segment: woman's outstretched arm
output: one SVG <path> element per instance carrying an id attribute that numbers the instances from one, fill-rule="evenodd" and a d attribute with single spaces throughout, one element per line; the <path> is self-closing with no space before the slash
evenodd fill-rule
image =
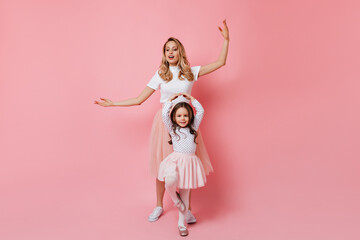
<path id="1" fill-rule="evenodd" d="M 229 43 L 229 31 L 226 22 L 226 20 L 223 21 L 224 26 L 222 30 L 220 27 L 218 27 L 221 33 L 224 38 L 222 49 L 218 58 L 215 62 L 202 66 L 201 67 L 199 72 L 199 76 L 205 75 L 214 71 L 225 65 L 226 63 L 227 56 Z"/>
<path id="2" fill-rule="evenodd" d="M 114 102 L 108 99 L 103 98 L 99 98 L 103 101 L 94 101 L 94 103 L 104 107 L 115 106 L 120 106 L 125 107 L 129 106 L 140 105 L 150 97 L 155 91 L 155 90 L 147 86 L 140 94 L 138 97 L 120 101 L 116 102 Z"/>

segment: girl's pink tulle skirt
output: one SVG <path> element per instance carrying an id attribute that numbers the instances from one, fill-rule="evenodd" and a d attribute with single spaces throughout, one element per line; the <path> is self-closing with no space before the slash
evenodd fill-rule
<path id="1" fill-rule="evenodd" d="M 161 113 L 161 108 L 156 114 L 154 118 L 151 132 L 150 147 L 150 172 L 154 177 L 158 177 L 159 168 L 160 164 L 169 154 L 173 152 L 172 146 L 168 142 L 170 138 L 169 134 L 162 120 Z M 203 140 L 200 129 L 198 132 L 198 136 L 196 139 L 197 143 L 196 154 L 199 158 L 202 163 L 204 170 L 207 175 L 211 172 L 213 172 L 213 168 L 205 146 Z"/>
<path id="2" fill-rule="evenodd" d="M 158 179 L 161 181 L 165 181 L 165 177 L 169 176 L 178 178 L 178 183 L 177 187 L 181 189 L 193 189 L 204 186 L 206 181 L 206 177 L 204 169 L 202 164 L 199 158 L 194 154 L 173 152 L 169 155 L 161 162 L 158 175 Z"/>

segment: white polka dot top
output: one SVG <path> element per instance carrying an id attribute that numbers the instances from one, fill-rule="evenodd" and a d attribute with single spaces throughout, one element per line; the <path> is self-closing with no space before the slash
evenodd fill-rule
<path id="1" fill-rule="evenodd" d="M 176 134 L 173 132 L 171 119 L 170 118 L 170 111 L 172 107 L 173 103 L 167 100 L 164 104 L 162 111 L 162 118 L 165 125 L 171 136 L 173 145 L 173 149 L 175 152 L 186 153 L 195 153 L 196 149 L 196 144 L 194 140 L 195 135 L 191 134 L 188 127 L 183 128 L 179 127 L 176 128 Z M 195 99 L 191 101 L 191 102 L 194 107 L 196 111 L 194 118 L 193 128 L 197 131 L 202 120 L 204 114 L 204 110 L 201 104 Z"/>

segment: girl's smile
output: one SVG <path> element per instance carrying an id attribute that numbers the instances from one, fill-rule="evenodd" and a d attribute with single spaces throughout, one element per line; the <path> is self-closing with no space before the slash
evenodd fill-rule
<path id="1" fill-rule="evenodd" d="M 188 126 L 189 120 L 189 115 L 187 109 L 183 107 L 179 108 L 176 112 L 175 117 L 175 121 L 179 126 L 183 128 Z"/>

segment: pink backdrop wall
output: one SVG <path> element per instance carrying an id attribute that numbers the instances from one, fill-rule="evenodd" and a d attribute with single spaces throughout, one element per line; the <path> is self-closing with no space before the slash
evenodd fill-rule
<path id="1" fill-rule="evenodd" d="M 177 237 L 176 221 L 177 215 L 168 196 L 164 197 L 166 214 L 156 223 L 148 223 L 146 219 L 155 204 L 155 180 L 148 174 L 147 157 L 150 131 L 153 115 L 160 108 L 158 92 L 141 106 L 129 108 L 102 108 L 93 104 L 94 99 L 102 97 L 118 100 L 137 96 L 153 75 L 160 62 L 162 45 L 168 36 L 175 36 L 184 43 L 191 65 L 203 65 L 217 59 L 223 40 L 216 27 L 226 18 L 230 29 L 230 48 L 226 67 L 199 79 L 192 92 L 204 104 L 206 115 L 201 128 L 216 171 L 208 177 L 208 186 L 193 193 L 193 210 L 199 222 L 190 227 L 189 239 L 359 239 L 360 235 L 356 228 L 360 225 L 359 128 L 360 31 L 359 1 L 341 1 L 310 0 L 300 1 L 233 0 L 213 1 L 164 1 L 23 1 L 0 1 L 0 204 L 0 238 L 8 240 L 31 239 L 173 239 Z"/>

